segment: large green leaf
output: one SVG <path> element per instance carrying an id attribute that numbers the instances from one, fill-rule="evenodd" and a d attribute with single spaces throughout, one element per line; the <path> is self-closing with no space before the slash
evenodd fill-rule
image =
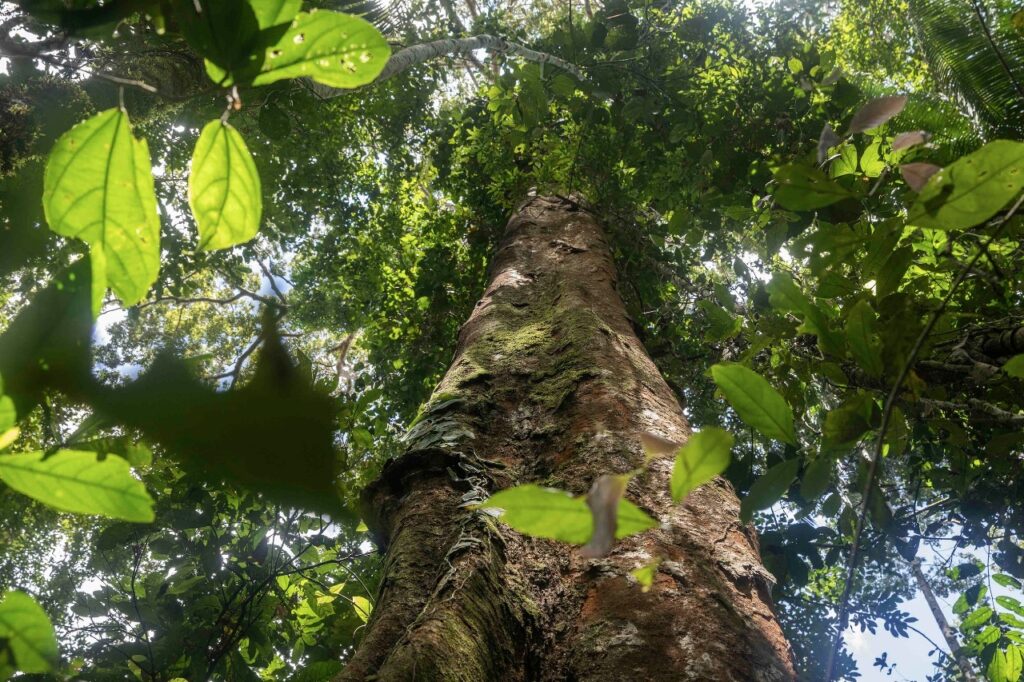
<path id="1" fill-rule="evenodd" d="M 154 519 L 153 502 L 142 483 L 132 476 L 128 461 L 110 453 L 102 460 L 97 460 L 97 453 L 73 450 L 60 450 L 48 458 L 43 452 L 0 455 L 0 479 L 15 490 L 62 511 L 87 514 L 97 514 L 130 521 L 149 522 Z"/>
<path id="2" fill-rule="evenodd" d="M 741 520 L 745 522 L 749 521 L 754 511 L 767 508 L 779 500 L 786 492 L 795 479 L 799 467 L 800 459 L 794 458 L 779 463 L 767 470 L 765 474 L 755 481 L 741 503 Z"/>
<path id="3" fill-rule="evenodd" d="M 13 655 L 16 669 L 26 673 L 42 673 L 51 672 L 58 662 L 58 646 L 53 626 L 44 610 L 32 597 L 20 591 L 10 591 L 5 593 L 0 603 L 0 640 L 6 640 L 6 646 Z"/>
<path id="4" fill-rule="evenodd" d="M 706 427 L 699 432 L 693 434 L 687 442 L 677 453 L 671 479 L 671 492 L 673 500 L 677 502 L 685 498 L 691 491 L 724 471 L 730 462 L 730 453 L 733 443 L 733 436 L 725 430 L 714 427 Z"/>
<path id="5" fill-rule="evenodd" d="M 160 263 L 160 227 L 149 153 L 145 140 L 135 138 L 132 134 L 127 113 L 116 107 L 103 112 L 75 126 L 59 138 L 48 158 L 44 178 L 43 206 L 48 224 L 53 231 L 64 236 L 81 238 L 90 244 L 92 252 L 94 285 L 102 290 L 106 281 L 121 300 L 129 305 L 139 302 L 157 277 Z M 105 270 L 105 280 L 98 275 Z"/>
<path id="6" fill-rule="evenodd" d="M 861 300 L 851 308 L 847 315 L 845 330 L 848 344 L 852 355 L 864 371 L 873 378 L 877 379 L 881 376 L 883 369 L 881 354 L 881 343 L 875 331 L 876 316 L 868 301 Z"/>
<path id="7" fill-rule="evenodd" d="M 794 427 L 792 410 L 785 400 L 765 379 L 755 372 L 739 364 L 715 364 L 711 369 L 713 379 L 722 393 L 743 421 L 767 436 L 793 445 L 797 444 Z"/>
<path id="8" fill-rule="evenodd" d="M 848 190 L 830 180 L 821 170 L 799 163 L 783 165 L 775 171 L 776 188 L 774 194 L 776 201 L 785 208 L 796 211 L 811 210 L 828 206 L 852 195 Z"/>
<path id="9" fill-rule="evenodd" d="M 262 199 L 259 175 L 252 157 L 242 137 L 233 126 L 215 119 L 205 126 L 197 142 L 193 155 L 188 185 L 189 203 L 197 223 L 200 239 L 200 248 L 210 250 L 226 248 L 250 240 L 258 232 L 262 211 Z"/>
<path id="10" fill-rule="evenodd" d="M 961 158 L 934 174 L 929 180 L 909 210 L 908 221 L 917 226 L 948 230 L 968 228 L 980 224 L 997 213 L 1024 188 L 1024 143 L 1007 140 L 995 140 L 976 151 Z"/>
<path id="11" fill-rule="evenodd" d="M 253 85 L 264 85 L 288 78 L 308 77 L 322 84 L 339 88 L 355 88 L 373 82 L 386 64 L 391 54 L 389 45 L 373 25 L 361 18 L 351 15 L 324 10 L 299 13 L 288 29 L 275 44 L 267 47 L 260 72 L 253 80 Z"/>
<path id="12" fill-rule="evenodd" d="M 502 509 L 501 517 L 503 522 L 520 532 L 529 535 L 582 545 L 589 541 L 593 532 L 593 518 L 584 496 L 576 497 L 564 491 L 531 484 L 526 484 L 497 492 L 480 505 L 481 509 Z M 629 501 L 622 498 L 619 502 L 616 532 L 616 538 L 620 539 L 656 526 L 657 522 Z"/>

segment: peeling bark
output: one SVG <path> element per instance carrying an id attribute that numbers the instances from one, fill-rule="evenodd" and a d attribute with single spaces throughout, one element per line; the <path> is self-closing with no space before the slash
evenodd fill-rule
<path id="1" fill-rule="evenodd" d="M 690 431 L 674 396 L 635 335 L 617 291 L 613 260 L 598 220 L 569 200 L 531 197 L 512 218 L 492 263 L 490 284 L 460 333 L 457 354 L 448 372 L 408 432 L 408 452 L 388 465 L 363 495 L 365 518 L 385 554 L 384 576 L 375 608 L 360 646 L 337 680 L 794 680 L 791 655 L 770 603 L 771 577 L 761 565 L 754 531 L 738 522 L 739 503 L 729 483 L 719 478 L 693 492 L 683 504 L 673 505 L 668 492 L 672 459 L 657 459 L 628 485 L 626 497 L 660 520 L 662 527 L 624 540 L 603 560 L 584 559 L 576 547 L 522 536 L 470 506 L 496 490 L 530 481 L 584 494 L 598 475 L 631 471 L 644 462 L 637 435 L 644 430 L 683 443 Z M 661 557 L 652 589 L 644 593 L 629 572 Z"/>

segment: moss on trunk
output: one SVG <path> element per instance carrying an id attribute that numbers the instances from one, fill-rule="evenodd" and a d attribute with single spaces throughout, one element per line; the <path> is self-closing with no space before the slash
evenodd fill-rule
<path id="1" fill-rule="evenodd" d="M 524 537 L 471 507 L 497 489 L 534 481 L 584 493 L 597 475 L 630 471 L 644 461 L 637 434 L 646 430 L 680 442 L 690 433 L 677 402 L 637 339 L 616 290 L 614 266 L 598 220 L 569 200 L 533 197 L 514 215 L 492 264 L 490 284 L 462 331 L 452 366 L 409 430 L 407 454 L 386 466 L 380 478 L 363 493 L 366 520 L 387 558 L 378 601 L 361 644 L 338 680 L 793 680 L 789 649 L 769 604 L 770 575 L 761 567 L 754 531 L 738 523 L 738 501 L 729 484 L 720 478 L 694 492 L 683 505 L 673 505 L 667 492 L 671 461 L 658 459 L 630 483 L 626 496 L 660 520 L 663 526 L 623 542 L 604 560 L 586 560 L 571 546 Z M 662 558 L 652 589 L 644 593 L 629 572 L 655 558 Z"/>

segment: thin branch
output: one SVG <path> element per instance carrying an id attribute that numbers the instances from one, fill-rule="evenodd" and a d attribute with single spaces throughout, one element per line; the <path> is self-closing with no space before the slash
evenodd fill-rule
<path id="1" fill-rule="evenodd" d="M 837 629 L 827 662 L 827 680 L 831 682 L 834 678 L 834 666 L 848 620 L 848 602 L 857 562 L 861 536 L 875 481 L 887 431 L 901 389 L 928 337 L 960 286 L 983 254 L 987 246 L 993 242 L 1024 201 L 1023 193 L 994 228 L 986 242 L 961 269 L 944 297 L 918 336 L 897 378 L 887 396 L 877 437 L 870 461 L 847 562 L 847 571 L 837 617 Z"/>

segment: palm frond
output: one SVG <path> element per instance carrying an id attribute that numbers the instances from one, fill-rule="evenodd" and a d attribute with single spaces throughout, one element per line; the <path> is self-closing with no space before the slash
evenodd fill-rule
<path id="1" fill-rule="evenodd" d="M 939 83 L 968 110 L 984 128 L 988 137 L 1024 138 L 1024 37 L 1014 29 L 1010 20 L 1010 4 L 996 0 L 912 0 L 910 4 L 912 18 L 919 33 L 925 54 Z"/>

